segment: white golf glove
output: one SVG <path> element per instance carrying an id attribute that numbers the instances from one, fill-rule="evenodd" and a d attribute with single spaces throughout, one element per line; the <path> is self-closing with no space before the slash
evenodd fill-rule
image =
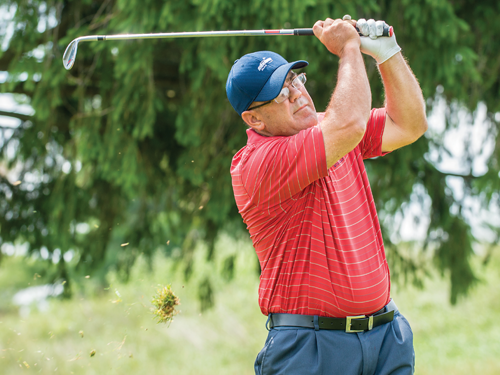
<path id="1" fill-rule="evenodd" d="M 367 20 L 363 19 L 359 19 L 356 24 L 357 27 L 363 36 L 360 37 L 361 41 L 361 52 L 362 52 L 371 56 L 376 60 L 377 64 L 381 64 L 400 51 L 401 49 L 397 43 L 394 32 L 391 37 L 382 37 L 385 21 L 376 21 L 372 19 Z"/>

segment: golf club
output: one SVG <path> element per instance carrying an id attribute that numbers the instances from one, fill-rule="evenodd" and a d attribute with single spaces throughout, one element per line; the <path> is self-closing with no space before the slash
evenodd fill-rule
<path id="1" fill-rule="evenodd" d="M 300 28 L 297 29 L 263 30 L 247 30 L 225 31 L 180 32 L 164 33 L 136 34 L 102 35 L 85 36 L 79 37 L 73 40 L 67 47 L 63 56 L 63 64 L 65 69 L 69 70 L 73 67 L 76 57 L 79 42 L 88 41 L 124 40 L 143 39 L 181 38 L 190 38 L 228 36 L 266 36 L 289 35 L 314 35 L 312 28 Z M 384 26 L 383 36 L 392 36 L 392 27 Z"/>

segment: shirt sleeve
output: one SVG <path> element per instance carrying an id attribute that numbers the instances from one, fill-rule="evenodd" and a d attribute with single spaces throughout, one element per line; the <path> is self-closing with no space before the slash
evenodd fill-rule
<path id="1" fill-rule="evenodd" d="M 360 149 L 363 159 L 372 158 L 385 155 L 390 152 L 382 152 L 382 138 L 384 131 L 385 126 L 386 112 L 385 108 L 381 108 L 377 109 L 372 109 L 365 133 L 363 138 L 358 146 Z"/>
<path id="2" fill-rule="evenodd" d="M 251 205 L 269 209 L 279 207 L 281 203 L 303 190 L 309 185 L 328 174 L 323 136 L 319 125 L 311 128 L 304 130 L 293 136 L 285 137 L 272 137 L 258 143 L 247 159 L 241 175 L 243 186 L 251 201 Z"/>

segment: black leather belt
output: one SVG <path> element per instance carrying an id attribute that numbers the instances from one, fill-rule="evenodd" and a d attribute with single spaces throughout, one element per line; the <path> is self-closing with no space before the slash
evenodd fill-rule
<path id="1" fill-rule="evenodd" d="M 372 315 L 368 316 L 363 315 L 353 316 L 349 316 L 345 318 L 335 318 L 305 315 L 291 314 L 270 314 L 270 328 L 285 326 L 332 330 L 342 330 L 351 333 L 368 331 L 378 326 L 391 322 L 394 317 L 394 312 L 397 311 L 397 307 L 391 299 L 389 304 L 379 311 Z"/>

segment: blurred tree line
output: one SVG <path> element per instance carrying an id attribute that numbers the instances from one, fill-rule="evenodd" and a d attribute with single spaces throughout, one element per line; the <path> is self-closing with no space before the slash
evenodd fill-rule
<path id="1" fill-rule="evenodd" d="M 61 59 L 67 44 L 78 36 L 103 34 L 311 27 L 319 19 L 343 17 L 383 19 L 394 26 L 399 44 L 421 84 L 429 113 L 441 101 L 446 101 L 446 130 L 441 133 L 429 131 L 427 136 L 387 157 L 366 163 L 381 221 L 393 277 L 420 282 L 428 269 L 429 255 L 437 269 L 450 279 L 452 303 L 478 280 L 470 265 L 475 240 L 471 233 L 471 196 L 485 211 L 499 205 L 499 137 L 500 85 L 499 76 L 500 24 L 496 19 L 500 6 L 498 1 L 445 0 L 389 1 L 359 0 L 335 2 L 323 0 L 262 1 L 202 0 L 171 1 L 149 0 L 47 0 L 2 0 L 0 11 L 13 17 L 0 23 L 0 71 L 9 73 L 0 84 L 0 92 L 13 94 L 18 101 L 30 104 L 35 112 L 30 116 L 1 110 L 0 115 L 19 119 L 19 127 L 0 126 L 0 243 L 28 243 L 28 254 L 44 254 L 59 261 L 54 264 L 53 278 L 69 281 L 86 274 L 103 275 L 111 268 L 117 268 L 125 276 L 139 254 L 151 255 L 159 248 L 177 259 L 188 277 L 192 273 L 194 246 L 202 240 L 208 247 L 208 261 L 215 256 L 214 243 L 221 232 L 244 237 L 246 232 L 234 202 L 229 171 L 232 155 L 246 144 L 245 127 L 225 97 L 225 80 L 234 60 L 255 50 L 273 50 L 291 60 L 304 59 L 309 61 L 307 85 L 319 112 L 325 108 L 335 84 L 338 61 L 313 37 L 237 37 L 163 40 L 82 42 L 73 70 L 65 71 Z M 494 142 L 494 151 L 486 155 L 487 173 L 474 173 L 473 163 L 480 155 L 468 147 L 464 147 L 462 174 L 439 169 L 439 159 L 448 153 L 443 136 L 457 128 L 465 110 L 470 125 L 477 116 L 479 105 L 485 106 L 488 135 L 482 142 Z M 429 224 L 425 242 L 412 250 L 397 245 L 399 220 L 412 201 L 422 206 Z M 365 59 L 372 89 L 374 107 L 383 106 L 383 89 L 375 63 L 369 58 Z M 200 285 L 200 297 L 209 307 L 212 291 L 209 274 Z M 450 187 L 450 178 L 459 179 L 464 194 L 457 196 Z M 500 223 L 489 222 L 490 230 L 498 237 Z M 225 272 L 230 275 L 235 258 L 227 258 Z M 63 256 L 72 250 L 73 260 Z"/>

